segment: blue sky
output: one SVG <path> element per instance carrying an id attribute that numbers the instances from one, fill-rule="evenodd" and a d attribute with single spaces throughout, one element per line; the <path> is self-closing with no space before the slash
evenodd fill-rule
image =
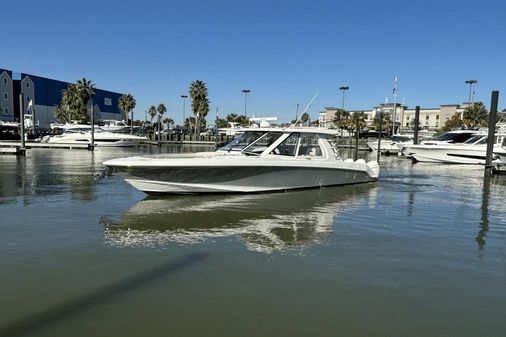
<path id="1" fill-rule="evenodd" d="M 180 94 L 186 94 L 191 81 L 201 79 L 207 84 L 211 102 L 210 115 L 214 117 L 217 107 L 221 116 L 244 112 L 244 96 L 241 89 L 250 89 L 247 106 L 248 115 L 275 116 L 285 122 L 295 117 L 297 102 L 301 112 L 315 93 L 320 93 L 308 110 L 313 120 L 325 106 L 341 106 L 340 86 L 349 86 L 345 100 L 345 109 L 368 109 L 388 99 L 392 101 L 392 79 L 398 75 L 398 100 L 409 106 L 436 107 L 442 104 L 460 104 L 468 99 L 469 89 L 464 80 L 477 79 L 474 99 L 484 101 L 488 108 L 491 90 L 500 90 L 499 109 L 506 109 L 506 2 L 498 0 L 466 1 L 431 0 L 419 1 L 318 1 L 263 1 L 101 1 L 89 0 L 85 2 L 48 1 L 8 1 L 2 5 L 2 40 L 0 52 L 0 68 L 72 82 L 84 77 L 93 81 L 98 88 L 134 95 L 137 101 L 135 119 L 143 119 L 147 107 L 163 102 L 169 107 L 167 115 L 179 122 L 182 118 L 183 103 Z"/>

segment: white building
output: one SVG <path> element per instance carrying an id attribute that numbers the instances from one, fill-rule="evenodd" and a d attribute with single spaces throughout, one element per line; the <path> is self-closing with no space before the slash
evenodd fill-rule
<path id="1" fill-rule="evenodd" d="M 470 103 L 463 103 L 462 105 L 452 104 L 441 105 L 437 108 L 420 108 L 419 122 L 424 129 L 431 130 L 436 130 L 442 127 L 448 119 L 449 119 L 456 113 L 462 114 L 464 110 Z M 404 128 L 412 128 L 414 124 L 415 112 L 414 108 L 411 109 L 396 102 L 395 107 L 395 120 L 397 125 L 401 125 Z M 382 111 L 390 116 L 391 120 L 393 117 L 394 107 L 394 103 L 389 103 L 385 104 L 381 104 L 369 110 L 351 110 L 350 112 L 352 115 L 357 112 L 364 112 L 368 126 L 372 126 L 372 123 L 377 114 L 378 114 Z M 319 112 L 319 126 L 329 128 L 333 128 L 333 120 L 338 108 L 332 107 L 326 107 L 324 111 Z"/>

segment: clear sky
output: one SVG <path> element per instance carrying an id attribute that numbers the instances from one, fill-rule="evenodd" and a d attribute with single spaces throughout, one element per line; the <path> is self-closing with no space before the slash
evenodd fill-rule
<path id="1" fill-rule="evenodd" d="M 2 41 L 0 45 L 0 68 L 72 82 L 84 77 L 93 81 L 98 88 L 134 95 L 137 101 L 135 119 L 143 119 L 146 108 L 164 102 L 168 108 L 166 115 L 180 122 L 182 118 L 183 102 L 179 95 L 186 94 L 192 80 L 202 79 L 208 86 L 212 120 L 218 107 L 220 115 L 244 112 L 244 96 L 241 89 L 251 89 L 247 102 L 247 115 L 276 116 L 282 121 L 293 119 L 299 102 L 301 112 L 315 93 L 320 92 L 308 110 L 313 120 L 325 106 L 340 106 L 342 97 L 339 86 L 349 86 L 345 99 L 345 109 L 369 109 L 385 101 L 386 96 L 392 102 L 392 80 L 398 75 L 398 101 L 410 106 L 436 107 L 442 104 L 459 104 L 468 100 L 469 87 L 464 80 L 476 79 L 475 100 L 484 102 L 489 107 L 491 90 L 500 90 L 499 110 L 506 109 L 506 0 L 459 0 L 305 1 L 266 0 L 243 1 L 203 0 L 183 1 L 95 1 L 50 1 L 31 0 L 27 1 L 4 1 L 1 7 L 0 20 Z"/>

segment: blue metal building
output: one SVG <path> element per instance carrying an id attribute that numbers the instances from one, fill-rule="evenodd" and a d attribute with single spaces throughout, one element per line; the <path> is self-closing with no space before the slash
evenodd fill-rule
<path id="1" fill-rule="evenodd" d="M 49 128 L 50 123 L 56 121 L 54 114 L 56 107 L 61 102 L 62 92 L 70 83 L 24 73 L 15 73 L 11 71 L 0 68 L 0 107 L 2 111 L 0 113 L 0 118 L 4 120 L 19 120 L 20 114 L 20 109 L 19 94 L 23 92 L 24 100 L 23 105 L 25 110 L 32 99 L 33 106 L 35 113 L 35 119 L 39 124 L 40 128 Z M 104 119 L 121 120 L 122 114 L 118 106 L 118 102 L 119 98 L 122 94 L 95 88 L 95 95 L 93 98 L 93 104 L 94 116 L 96 120 Z"/>

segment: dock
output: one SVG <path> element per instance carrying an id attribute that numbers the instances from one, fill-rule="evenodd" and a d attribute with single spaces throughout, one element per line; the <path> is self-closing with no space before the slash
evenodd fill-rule
<path id="1" fill-rule="evenodd" d="M 90 150 L 94 149 L 88 144 L 62 143 L 54 144 L 55 143 L 32 142 L 27 141 L 25 144 L 25 148 L 21 148 L 21 143 L 18 141 L 0 141 L 0 154 L 22 155 L 26 155 L 26 150 L 33 148 L 48 148 L 71 149 L 77 149 Z"/>

